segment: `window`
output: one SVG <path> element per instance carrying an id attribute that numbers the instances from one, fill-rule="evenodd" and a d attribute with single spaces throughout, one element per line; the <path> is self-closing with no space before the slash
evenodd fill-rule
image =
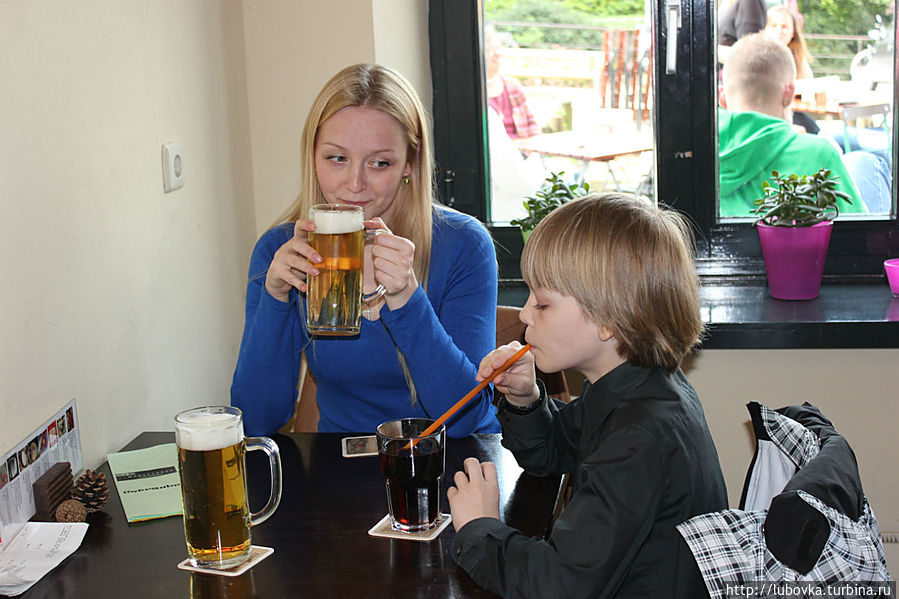
<path id="1" fill-rule="evenodd" d="M 669 73 L 667 6 L 671 0 L 653 0 L 651 7 L 654 62 L 652 92 L 655 169 L 655 197 L 689 216 L 697 229 L 698 267 L 707 282 L 764 282 L 764 270 L 756 233 L 750 223 L 721 220 L 717 215 L 717 140 L 716 115 L 715 10 L 713 0 L 680 0 L 681 28 L 673 42 L 675 61 L 673 73 Z M 483 69 L 483 8 L 480 0 L 430 0 L 429 19 L 438 182 L 438 191 L 445 202 L 486 222 L 491 221 L 486 142 L 488 136 Z M 878 217 L 839 221 L 832 234 L 824 282 L 879 281 L 882 277 L 882 260 L 888 256 L 899 256 L 899 235 L 894 184 L 892 213 Z M 508 254 L 499 254 L 502 277 L 515 278 L 522 243 L 517 229 L 497 223 L 493 227 L 495 237 Z M 896 116 L 889 127 L 896 148 Z M 896 179 L 895 157 L 891 171 Z"/>

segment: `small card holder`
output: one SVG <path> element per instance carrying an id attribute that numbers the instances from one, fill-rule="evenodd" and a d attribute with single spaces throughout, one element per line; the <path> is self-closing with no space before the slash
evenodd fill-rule
<path id="1" fill-rule="evenodd" d="M 391 524 L 390 515 L 388 514 L 367 532 L 370 536 L 390 538 L 415 541 L 430 541 L 438 537 L 451 522 L 451 514 L 440 514 L 438 521 L 436 526 L 430 529 L 418 532 L 403 532 L 393 529 Z"/>
<path id="2" fill-rule="evenodd" d="M 33 520 L 38 521 L 52 522 L 56 520 L 55 513 L 60 503 L 70 497 L 73 485 L 73 478 L 70 462 L 58 462 L 52 466 L 40 477 L 32 485 L 36 512 Z"/>

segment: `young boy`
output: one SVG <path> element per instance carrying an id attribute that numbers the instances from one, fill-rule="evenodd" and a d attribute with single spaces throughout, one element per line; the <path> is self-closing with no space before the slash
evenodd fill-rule
<path id="1" fill-rule="evenodd" d="M 679 367 L 683 358 L 698 341 L 703 330 L 689 228 L 679 214 L 619 193 L 587 196 L 555 209 L 533 232 L 521 257 L 522 273 L 531 293 L 521 313 L 531 350 L 495 380 L 496 389 L 504 395 L 498 406 L 504 442 L 524 469 L 537 475 L 571 472 L 572 498 L 554 525 L 549 540 L 528 537 L 499 521 L 498 486 L 495 465 L 468 458 L 447 494 L 457 533 L 453 542 L 453 557 L 480 585 L 505 597 L 639 597 L 694 598 L 708 595 L 695 561 L 674 526 L 698 514 L 727 508 L 727 497 L 716 451 L 697 395 Z M 535 377 L 535 365 L 546 372 L 575 368 L 587 378 L 582 396 L 566 405 L 549 400 Z M 477 378 L 483 380 L 521 347 L 515 343 L 491 351 L 481 362 Z"/>

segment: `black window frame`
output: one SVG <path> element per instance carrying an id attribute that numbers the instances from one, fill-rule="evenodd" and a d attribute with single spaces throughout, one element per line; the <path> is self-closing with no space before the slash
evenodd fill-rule
<path id="1" fill-rule="evenodd" d="M 662 20 L 668 0 L 652 1 L 652 29 L 655 59 L 653 78 L 654 117 L 656 198 L 686 214 L 694 224 L 697 238 L 697 266 L 705 284 L 747 285 L 764 284 L 765 276 L 757 235 L 750 223 L 719 223 L 717 217 L 717 146 L 715 80 L 717 76 L 714 52 L 714 0 L 680 0 L 682 28 L 677 37 L 677 73 L 665 74 L 667 30 Z M 444 202 L 489 224 L 488 159 L 485 153 L 486 124 L 482 58 L 483 5 L 481 0 L 429 0 L 430 55 L 438 194 Z M 888 219 L 836 221 L 824 273 L 825 284 L 873 283 L 883 281 L 883 259 L 899 255 L 899 220 L 895 208 Z M 490 226 L 498 243 L 501 277 L 513 279 L 520 275 L 517 264 L 522 244 L 516 227 Z M 897 147 L 897 118 L 894 110 L 893 147 Z"/>

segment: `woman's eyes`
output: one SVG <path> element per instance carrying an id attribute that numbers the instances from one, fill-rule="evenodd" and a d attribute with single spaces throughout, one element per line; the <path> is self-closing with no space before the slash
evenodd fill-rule
<path id="1" fill-rule="evenodd" d="M 389 168 L 392 163 L 387 160 L 373 160 L 368 164 L 372 167 L 379 170 Z M 343 164 L 348 162 L 347 156 L 336 154 L 326 155 L 327 161 Z"/>

